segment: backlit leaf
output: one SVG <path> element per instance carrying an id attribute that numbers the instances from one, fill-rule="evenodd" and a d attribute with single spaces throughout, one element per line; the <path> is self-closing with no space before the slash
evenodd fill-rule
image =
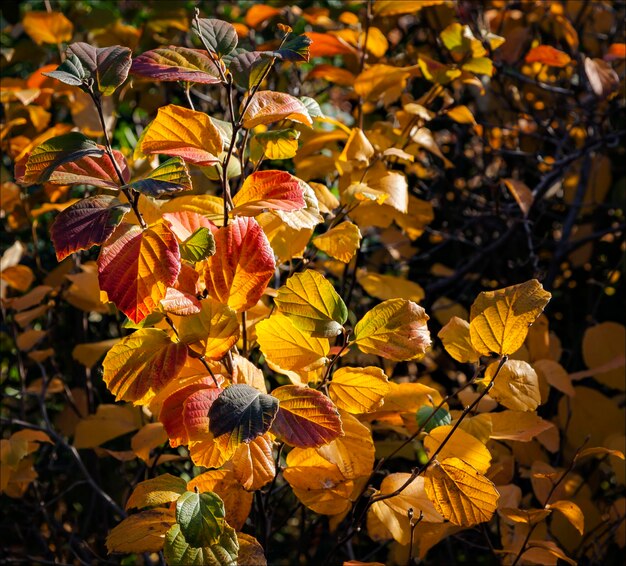
<path id="1" fill-rule="evenodd" d="M 157 307 L 161 299 L 165 298 L 167 288 L 175 283 L 180 269 L 180 257 L 178 244 L 174 235 L 168 226 L 162 221 L 143 231 L 139 227 L 121 224 L 102 249 L 98 262 L 99 281 L 101 289 L 107 292 L 110 300 L 134 322 L 140 322 Z"/>
<path id="2" fill-rule="evenodd" d="M 320 214 L 319 205 L 315 191 L 305 182 L 298 178 L 298 180 L 303 192 L 303 197 L 306 204 L 305 208 L 298 210 L 289 211 L 281 210 L 273 211 L 287 226 L 295 230 L 312 229 L 324 220 Z"/>
<path id="3" fill-rule="evenodd" d="M 359 247 L 361 239 L 361 234 L 358 226 L 349 221 L 345 221 L 329 230 L 320 236 L 313 238 L 312 243 L 319 249 L 331 257 L 345 263 L 349 263 Z"/>
<path id="4" fill-rule="evenodd" d="M 62 185 L 84 184 L 102 188 L 106 188 L 117 189 L 120 185 L 120 179 L 108 155 L 105 154 L 100 157 L 96 155 L 83 157 L 61 165 L 54 170 L 49 178 L 49 182 Z M 120 151 L 114 150 L 113 153 L 124 182 L 127 183 L 130 178 L 130 173 L 126 159 Z M 98 146 L 102 151 L 104 146 Z"/>
<path id="5" fill-rule="evenodd" d="M 413 14 L 426 7 L 444 4 L 445 0 L 376 0 L 373 5 L 373 14 L 380 17 L 389 16 L 393 16 L 403 14 Z"/>
<path id="6" fill-rule="evenodd" d="M 306 35 L 312 42 L 309 51 L 311 57 L 322 57 L 354 53 L 355 49 L 343 39 L 326 33 L 311 32 L 307 32 Z"/>
<path id="7" fill-rule="evenodd" d="M 201 313 L 182 317 L 177 323 L 180 340 L 188 344 L 192 350 L 211 359 L 220 360 L 238 340 L 240 331 L 236 314 L 227 306 L 211 299 L 205 299 L 200 302 L 201 306 Z"/>
<path id="8" fill-rule="evenodd" d="M 192 31 L 202 39 L 203 44 L 211 50 L 219 55 L 226 55 L 233 51 L 237 45 L 238 41 L 238 37 L 235 29 L 233 25 L 227 22 L 216 19 L 199 18 L 192 21 Z"/>
<path id="9" fill-rule="evenodd" d="M 253 173 L 247 177 L 241 188 L 233 198 L 234 208 L 231 212 L 236 215 L 254 216 L 266 209 L 270 209 L 290 211 L 304 208 L 306 204 L 303 197 L 303 190 L 297 178 L 286 172 L 274 170 L 267 170 Z"/>
<path id="10" fill-rule="evenodd" d="M 257 303 L 274 273 L 275 263 L 273 253 L 266 236 L 254 218 L 236 217 L 226 227 L 222 227 L 214 233 L 216 248 L 216 253 L 208 259 L 205 274 L 205 282 L 209 296 L 227 305 L 237 312 L 247 310 Z"/>
<path id="11" fill-rule="evenodd" d="M 201 50 L 171 46 L 156 49 L 145 52 L 133 59 L 131 70 L 132 74 L 161 81 L 179 81 L 204 84 L 215 84 L 221 82 L 215 64 L 207 54 Z"/>
<path id="12" fill-rule="evenodd" d="M 314 337 L 302 331 L 294 326 L 288 317 L 282 314 L 276 314 L 258 323 L 256 327 L 257 339 L 262 352 L 268 360 L 282 369 L 300 372 L 310 371 L 324 365 L 330 352 L 330 344 L 328 338 Z"/>
<path id="13" fill-rule="evenodd" d="M 418 409 L 415 416 L 418 426 L 428 433 L 437 428 L 443 426 L 451 424 L 451 416 L 449 412 L 442 407 L 438 409 L 432 406 L 424 405 Z"/>
<path id="14" fill-rule="evenodd" d="M 555 48 L 549 45 L 539 45 L 529 50 L 525 57 L 525 63 L 533 63 L 537 62 L 546 65 L 554 67 L 564 67 L 568 65 L 571 60 L 570 56 L 566 53 Z"/>
<path id="15" fill-rule="evenodd" d="M 224 390 L 212 405 L 209 411 L 209 430 L 216 437 L 227 435 L 235 439 L 235 443 L 248 442 L 268 431 L 276 415 L 279 403 L 275 397 L 262 393 L 250 386 L 243 384 L 234 384 Z"/>
<path id="16" fill-rule="evenodd" d="M 223 142 L 221 133 L 207 114 L 171 104 L 159 109 L 156 118 L 148 127 L 140 142 L 140 147 L 144 154 L 162 154 L 174 157 L 180 157 L 187 162 L 206 166 L 216 164 L 223 148 Z"/>
<path id="17" fill-rule="evenodd" d="M 42 43 L 55 44 L 66 42 L 71 40 L 73 32 L 73 24 L 62 12 L 56 12 L 38 11 L 28 10 L 24 15 L 22 23 L 24 27 L 24 31 L 31 37 L 36 44 L 41 45 Z"/>
<path id="18" fill-rule="evenodd" d="M 243 488 L 249 491 L 259 489 L 271 481 L 272 481 L 276 473 L 275 464 L 272 452 L 272 441 L 269 434 L 259 436 L 249 443 L 244 443 L 238 447 L 232 459 L 233 471 L 234 477 L 239 481 Z"/>
<path id="19" fill-rule="evenodd" d="M 479 472 L 486 473 L 489 468 L 491 461 L 491 454 L 484 444 L 471 435 L 458 427 L 447 441 L 437 456 L 439 460 L 444 460 L 449 457 L 454 457 L 458 458 L 471 466 Z M 424 446 L 430 457 L 443 443 L 452 429 L 451 424 L 434 428 L 425 438 L 423 442 Z"/>
<path id="20" fill-rule="evenodd" d="M 187 348 L 185 344 L 172 342 L 168 335 L 162 330 L 149 328 L 139 330 L 123 339 L 109 351 L 103 363 L 104 374 L 103 378 L 109 389 L 115 395 L 117 400 L 125 400 L 138 403 L 148 400 L 165 385 L 170 381 L 175 378 L 185 362 L 187 355 Z"/>
<path id="21" fill-rule="evenodd" d="M 331 337 L 340 334 L 348 315 L 347 309 L 343 301 L 330 282 L 317 272 L 312 270 L 305 270 L 290 277 L 285 285 L 279 289 L 275 302 L 281 312 L 287 316 L 295 327 L 320 336 Z"/>
<path id="22" fill-rule="evenodd" d="M 199 493 L 185 491 L 178 499 L 176 503 L 176 519 L 185 538 L 193 547 L 209 546 L 217 542 L 225 525 L 225 511 L 223 502 L 218 496 L 211 492 Z"/>
<path id="23" fill-rule="evenodd" d="M 381 356 L 396 361 L 419 359 L 424 355 L 431 343 L 430 335 L 426 323 L 429 318 L 422 307 L 411 301 L 400 299 L 392 299 L 383 302 L 372 309 L 359 321 L 354 330 L 354 342 L 363 352 Z"/>
<path id="24" fill-rule="evenodd" d="M 426 493 L 437 511 L 446 519 L 456 525 L 470 527 L 490 520 L 496 509 L 499 494 L 492 482 L 469 465 L 457 458 L 448 458 L 440 462 L 436 462 L 427 469 L 424 475 L 424 485 Z"/>
<path id="25" fill-rule="evenodd" d="M 343 433 L 341 422 L 337 410 L 330 399 L 315 389 L 293 385 L 285 385 L 272 391 L 272 395 L 276 397 L 279 401 L 278 411 L 272 425 L 271 431 L 289 445 L 303 448 L 314 447 L 329 443 Z"/>
<path id="26" fill-rule="evenodd" d="M 168 564 L 181 564 L 192 566 L 220 566 L 236 564 L 239 546 L 235 530 L 228 525 L 224 525 L 217 542 L 211 546 L 199 547 L 192 546 L 185 538 L 179 524 L 175 524 L 165 533 L 164 556 Z"/>
<path id="27" fill-rule="evenodd" d="M 152 171 L 142 179 L 133 182 L 128 186 L 138 192 L 154 197 L 158 197 L 164 194 L 185 190 L 190 190 L 192 186 L 191 180 L 188 169 L 182 158 L 177 157 L 168 160 Z"/>
<path id="28" fill-rule="evenodd" d="M 175 523 L 174 511 L 170 509 L 153 509 L 130 515 L 110 531 L 107 537 L 106 544 L 109 552 L 130 553 L 158 552 L 163 549 L 165 534 Z"/>
<path id="29" fill-rule="evenodd" d="M 101 157 L 105 152 L 96 143 L 78 132 L 70 132 L 70 133 L 51 138 L 34 148 L 27 158 L 23 176 L 16 178 L 17 182 L 27 185 L 42 183 L 49 180 L 54 170 L 63 164 L 74 161 L 87 156 L 94 156 Z"/>
<path id="30" fill-rule="evenodd" d="M 507 410 L 502 412 L 492 413 L 489 415 L 492 425 L 492 430 L 490 434 L 490 438 L 501 440 L 513 440 L 523 442 L 528 442 L 544 431 L 554 428 L 554 424 L 543 419 L 534 413 L 519 411 Z"/>
<path id="31" fill-rule="evenodd" d="M 509 178 L 503 180 L 505 185 L 518 204 L 524 216 L 527 216 L 533 203 L 534 199 L 532 192 L 526 184 L 516 179 Z"/>
<path id="32" fill-rule="evenodd" d="M 584 532 L 584 515 L 580 507 L 575 503 L 571 501 L 561 500 L 549 504 L 549 509 L 556 510 L 563 514 L 566 518 L 574 527 L 582 536 Z"/>
<path id="33" fill-rule="evenodd" d="M 551 297 L 550 293 L 544 290 L 541 284 L 534 279 L 523 283 L 494 291 L 482 292 L 474 302 L 471 308 L 470 317 L 470 336 L 473 347 L 482 355 L 489 355 L 493 352 L 500 355 L 509 355 L 517 351 L 522 345 L 528 332 L 528 328 L 542 312 Z"/>
<path id="34" fill-rule="evenodd" d="M 383 300 L 398 298 L 408 299 L 417 303 L 425 298 L 425 293 L 422 287 L 418 284 L 402 277 L 375 273 L 369 273 L 364 270 L 357 270 L 357 280 L 367 293 L 373 297 Z"/>
<path id="35" fill-rule="evenodd" d="M 296 155 L 298 148 L 298 141 L 300 133 L 292 128 L 277 130 L 256 133 L 252 141 L 252 148 L 254 148 L 254 143 L 260 145 L 259 156 L 264 155 L 266 159 L 274 160 L 291 159 Z"/>
<path id="36" fill-rule="evenodd" d="M 196 263 L 202 261 L 208 257 L 215 254 L 215 240 L 211 230 L 206 227 L 200 227 L 180 245 L 181 258 L 192 263 Z"/>
<path id="37" fill-rule="evenodd" d="M 187 489 L 185 480 L 181 478 L 166 473 L 151 479 L 140 482 L 134 489 L 124 508 L 128 509 L 137 508 L 141 509 L 160 505 L 164 505 L 177 500 Z"/>
<path id="38" fill-rule="evenodd" d="M 587 328 L 583 336 L 582 349 L 583 360 L 586 366 L 593 370 L 624 358 L 626 338 L 626 329 L 622 323 L 607 321 Z M 621 365 L 617 363 L 612 369 L 601 371 L 594 371 L 593 376 L 596 380 L 608 387 L 625 390 L 623 360 Z"/>
<path id="39" fill-rule="evenodd" d="M 268 124 L 282 120 L 289 120 L 307 125 L 312 127 L 312 121 L 306 108 L 302 102 L 296 98 L 285 93 L 270 91 L 257 91 L 243 116 L 243 127 L 250 129 L 261 124 Z"/>
<path id="40" fill-rule="evenodd" d="M 524 411 L 534 411 L 541 401 L 538 378 L 534 369 L 526 362 L 519 360 L 508 360 L 501 368 L 495 379 L 494 384 L 489 393 L 491 397 L 509 409 Z M 485 383 L 491 382 L 500 363 L 496 362 L 489 365 L 485 372 Z"/>
<path id="41" fill-rule="evenodd" d="M 247 10 L 245 18 L 245 23 L 249 26 L 255 29 L 271 18 L 281 13 L 281 9 L 264 4 L 259 3 L 255 3 Z"/>
<path id="42" fill-rule="evenodd" d="M 341 367 L 335 371 L 329 388 L 329 395 L 332 401 L 341 409 L 353 414 L 366 413 L 377 409 L 383 405 L 383 400 L 389 389 L 388 378 L 380 368 L 374 367 Z"/>
<path id="43" fill-rule="evenodd" d="M 472 345 L 470 338 L 470 326 L 468 322 L 454 315 L 438 334 L 446 350 L 452 358 L 462 363 L 474 363 L 478 361 L 479 355 Z"/>
<path id="44" fill-rule="evenodd" d="M 128 204 L 123 204 L 112 196 L 102 195 L 83 199 L 59 213 L 51 227 L 51 236 L 55 249 L 58 262 L 78 250 L 88 249 L 95 245 L 100 245 L 106 242 L 125 215 L 132 207 Z"/>

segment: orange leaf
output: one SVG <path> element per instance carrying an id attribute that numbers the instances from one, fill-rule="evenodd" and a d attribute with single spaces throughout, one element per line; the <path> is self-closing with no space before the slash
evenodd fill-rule
<path id="1" fill-rule="evenodd" d="M 527 63 L 531 63 L 538 62 L 549 66 L 558 67 L 564 67 L 570 63 L 571 59 L 566 53 L 548 45 L 540 45 L 533 48 L 526 54 L 525 61 Z"/>
<path id="2" fill-rule="evenodd" d="M 125 400 L 140 404 L 150 399 L 160 389 L 170 381 L 175 378 L 187 359 L 187 348 L 185 344 L 172 342 L 168 335 L 162 330 L 151 328 L 141 329 L 117 343 L 108 353 L 103 362 L 104 373 L 103 378 L 109 389 L 116 396 L 116 400 Z"/>
<path id="3" fill-rule="evenodd" d="M 256 28 L 260 26 L 263 23 L 281 12 L 281 10 L 264 4 L 253 4 L 247 12 L 245 18 L 245 22 L 249 27 Z"/>
<path id="4" fill-rule="evenodd" d="M 289 211 L 304 208 L 306 204 L 303 197 L 303 191 L 298 179 L 287 172 L 272 170 L 267 170 L 254 173 L 247 177 L 238 193 L 234 196 L 233 201 L 235 207 L 231 212 L 236 215 L 254 216 L 266 209 L 283 210 Z"/>
<path id="5" fill-rule="evenodd" d="M 178 244 L 170 228 L 163 222 L 159 222 L 145 230 L 125 223 L 121 224 L 102 250 L 98 262 L 98 268 L 100 288 L 108 294 L 109 299 L 135 323 L 139 322 L 154 310 L 166 295 L 167 288 L 175 283 L 181 266 Z"/>
<path id="6" fill-rule="evenodd" d="M 253 128 L 258 125 L 271 123 L 286 119 L 307 125 L 312 127 L 312 120 L 306 107 L 301 101 L 290 95 L 283 93 L 271 91 L 257 91 L 243 116 L 243 126 L 248 129 Z"/>
<path id="7" fill-rule="evenodd" d="M 339 55 L 343 54 L 354 53 L 355 49 L 343 40 L 336 36 L 324 33 L 308 32 L 305 35 L 311 39 L 313 44 L 309 47 L 310 57 L 321 57 Z"/>
<path id="8" fill-rule="evenodd" d="M 159 109 L 156 118 L 148 127 L 140 142 L 141 151 L 145 154 L 162 154 L 174 157 L 179 156 L 187 162 L 205 166 L 212 165 L 218 162 L 218 157 L 223 148 L 223 141 L 220 132 L 208 115 L 202 112 L 198 112 L 175 105 L 169 105 Z"/>
<path id="9" fill-rule="evenodd" d="M 232 460 L 234 477 L 240 482 L 243 488 L 249 491 L 257 490 L 273 480 L 276 472 L 275 465 L 272 453 L 272 441 L 269 434 L 267 433 L 258 437 L 249 443 L 244 443 L 237 448 Z"/>
<path id="10" fill-rule="evenodd" d="M 228 226 L 218 229 L 215 233 L 216 254 L 208 259 L 205 274 L 205 282 L 209 296 L 227 305 L 237 312 L 245 311 L 254 306 L 261 297 L 275 270 L 274 256 L 268 240 L 258 223 L 252 218 L 237 217 Z"/>
<path id="11" fill-rule="evenodd" d="M 525 217 L 527 216 L 534 201 L 534 196 L 532 192 L 526 184 L 520 181 L 510 178 L 503 180 L 505 185 L 516 201 L 519 207 L 522 211 Z"/>
<path id="12" fill-rule="evenodd" d="M 73 29 L 73 24 L 63 13 L 57 12 L 49 12 L 29 11 L 24 15 L 23 22 L 24 30 L 39 46 L 43 43 L 56 44 L 64 42 L 68 42 L 72 39 Z"/>

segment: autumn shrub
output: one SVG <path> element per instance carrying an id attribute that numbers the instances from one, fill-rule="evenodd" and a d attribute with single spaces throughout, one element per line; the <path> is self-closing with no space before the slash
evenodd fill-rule
<path id="1" fill-rule="evenodd" d="M 624 5 L 616 3 L 419 0 L 327 1 L 295 4 L 240 2 L 26 2 L 2 7 L 2 392 L 2 558 L 6 563 L 147 564 L 537 564 L 618 562 L 625 546 L 623 253 L 624 209 Z"/>

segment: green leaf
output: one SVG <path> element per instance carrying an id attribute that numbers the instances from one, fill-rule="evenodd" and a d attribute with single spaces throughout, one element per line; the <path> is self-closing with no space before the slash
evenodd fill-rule
<path id="1" fill-rule="evenodd" d="M 215 241 L 211 230 L 205 227 L 200 227 L 184 242 L 180 246 L 181 258 L 192 263 L 195 263 L 203 260 L 210 256 L 214 255 L 216 251 Z"/>
<path id="2" fill-rule="evenodd" d="M 189 544 L 182 532 L 180 525 L 175 524 L 168 531 L 165 536 L 164 556 L 167 563 L 171 565 L 202 566 L 236 566 L 239 548 L 239 544 L 235 530 L 226 524 L 218 542 L 210 546 L 204 547 L 195 547 Z"/>
<path id="3" fill-rule="evenodd" d="M 328 337 L 336 336 L 341 333 L 348 314 L 346 306 L 330 282 L 317 272 L 312 270 L 307 270 L 303 272 L 294 274 L 279 291 L 275 301 L 280 311 L 288 317 L 296 328 L 310 332 L 317 335 Z"/>
<path id="4" fill-rule="evenodd" d="M 204 44 L 214 52 L 221 56 L 231 53 L 237 45 L 238 41 L 238 37 L 235 28 L 230 23 L 216 19 L 203 19 L 195 19 L 192 24 L 192 29 L 197 36 L 200 37 Z"/>
<path id="5" fill-rule="evenodd" d="M 288 41 L 278 50 L 275 53 L 280 59 L 295 62 L 308 62 L 310 57 L 309 48 L 312 42 L 310 38 L 305 35 L 299 35 L 292 38 Z"/>
<path id="6" fill-rule="evenodd" d="M 229 65 L 229 69 L 236 83 L 243 88 L 247 89 L 256 84 L 267 69 L 272 63 L 272 54 L 268 52 L 252 51 L 254 52 L 242 51 L 230 60 Z"/>
<path id="7" fill-rule="evenodd" d="M 194 547 L 210 546 L 218 542 L 225 526 L 225 511 L 223 502 L 219 496 L 212 492 L 197 493 L 186 490 L 178 499 L 176 505 L 176 520 L 180 527 L 181 532 L 187 542 Z"/>
<path id="8" fill-rule="evenodd" d="M 248 442 L 265 433 L 270 427 L 278 410 L 279 402 L 275 397 L 265 394 L 246 384 L 234 384 L 223 391 L 210 408 L 209 413 L 209 429 L 215 438 L 224 434 L 228 434 L 235 437 L 236 442 Z"/>
<path id="9" fill-rule="evenodd" d="M 183 159 L 178 156 L 168 160 L 159 166 L 142 179 L 130 183 L 129 187 L 141 193 L 154 197 L 178 191 L 189 190 L 193 187 L 187 166 Z"/>
<path id="10" fill-rule="evenodd" d="M 258 143 L 263 152 L 256 151 L 258 155 L 256 161 L 264 154 L 267 158 L 272 160 L 289 159 L 296 155 L 298 148 L 298 141 L 300 132 L 292 128 L 287 129 L 256 133 L 252 139 L 253 143 Z"/>
<path id="11" fill-rule="evenodd" d="M 424 426 L 423 430 L 427 433 L 440 426 L 449 425 L 451 422 L 451 415 L 446 409 L 440 408 L 435 411 L 433 407 L 427 405 L 420 407 L 416 413 L 416 421 L 420 427 Z"/>
<path id="12" fill-rule="evenodd" d="M 88 155 L 100 157 L 104 154 L 104 150 L 99 147 L 95 142 L 78 132 L 70 132 L 70 133 L 48 139 L 33 150 L 29 155 L 25 164 L 24 174 L 17 179 L 20 183 L 27 185 L 39 184 L 48 181 L 55 169 L 65 163 L 77 160 Z"/>

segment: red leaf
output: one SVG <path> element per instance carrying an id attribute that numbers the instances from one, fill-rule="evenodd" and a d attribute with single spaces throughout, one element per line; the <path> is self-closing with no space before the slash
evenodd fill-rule
<path id="1" fill-rule="evenodd" d="M 549 66 L 558 67 L 564 67 L 570 63 L 571 59 L 566 53 L 548 45 L 540 45 L 534 48 L 533 48 L 526 54 L 525 61 L 527 63 L 531 63 L 538 62 Z"/>
<path id="2" fill-rule="evenodd" d="M 207 267 L 205 271 L 205 282 L 209 296 L 227 305 L 237 312 L 245 311 L 255 305 L 261 297 L 275 270 L 275 262 L 273 252 L 268 240 L 259 224 L 253 218 L 237 217 L 228 226 L 220 228 L 215 232 L 216 253 L 207 260 Z"/>
<path id="3" fill-rule="evenodd" d="M 198 213 L 185 210 L 175 212 L 164 213 L 162 217 L 170 223 L 170 227 L 180 242 L 185 242 L 195 231 L 202 227 L 209 228 L 213 233 L 217 230 L 217 226 L 203 215 Z"/>
<path id="4" fill-rule="evenodd" d="M 54 171 L 49 181 L 56 184 L 70 185 L 75 184 L 87 184 L 93 186 L 104 188 L 118 188 L 121 183 L 109 155 L 105 154 L 100 158 L 95 158 L 88 156 L 75 161 L 64 164 Z M 130 180 L 130 173 L 126 159 L 120 151 L 113 150 L 114 157 L 118 165 L 125 184 Z M 105 146 L 98 146 L 103 149 Z"/>
<path id="5" fill-rule="evenodd" d="M 232 212 L 237 215 L 254 216 L 267 209 L 290 211 L 301 209 L 306 206 L 303 195 L 303 190 L 297 178 L 286 172 L 274 170 L 255 172 L 247 177 L 240 190 L 233 199 L 235 206 Z"/>
<path id="6" fill-rule="evenodd" d="M 79 250 L 88 249 L 95 245 L 100 245 L 107 241 L 124 216 L 131 208 L 129 204 L 123 204 L 112 196 L 103 195 L 101 196 L 89 197 L 78 202 L 59 213 L 51 227 L 51 236 L 55 249 L 58 261 Z"/>
<path id="7" fill-rule="evenodd" d="M 183 407 L 183 421 L 189 440 L 191 441 L 204 439 L 209 433 L 209 419 L 208 414 L 210 408 L 223 390 L 220 388 L 213 387 L 199 390 L 191 394 L 185 401 Z"/>
<path id="8" fill-rule="evenodd" d="M 159 303 L 166 296 L 166 290 L 176 282 L 181 265 L 178 244 L 172 231 L 165 223 L 160 222 L 145 230 L 129 224 L 121 224 L 107 244 L 102 249 L 98 262 L 100 288 L 108 293 L 109 299 L 132 320 L 137 323 L 144 319 Z"/>
<path id="9" fill-rule="evenodd" d="M 159 420 L 164 426 L 166 432 L 170 440 L 170 446 L 175 447 L 188 443 L 189 439 L 184 423 L 182 407 L 187 399 L 193 394 L 201 390 L 210 389 L 211 385 L 207 383 L 201 382 L 192 384 L 177 391 L 168 397 L 163 403 L 159 416 Z M 211 378 L 206 379 L 211 381 Z"/>
<path id="10" fill-rule="evenodd" d="M 205 51 L 201 50 L 170 46 L 166 48 L 160 48 L 145 52 L 134 59 L 131 68 L 132 74 L 155 79 L 159 81 L 180 81 L 207 84 L 213 84 L 221 82 L 216 69 L 215 65 Z"/>

